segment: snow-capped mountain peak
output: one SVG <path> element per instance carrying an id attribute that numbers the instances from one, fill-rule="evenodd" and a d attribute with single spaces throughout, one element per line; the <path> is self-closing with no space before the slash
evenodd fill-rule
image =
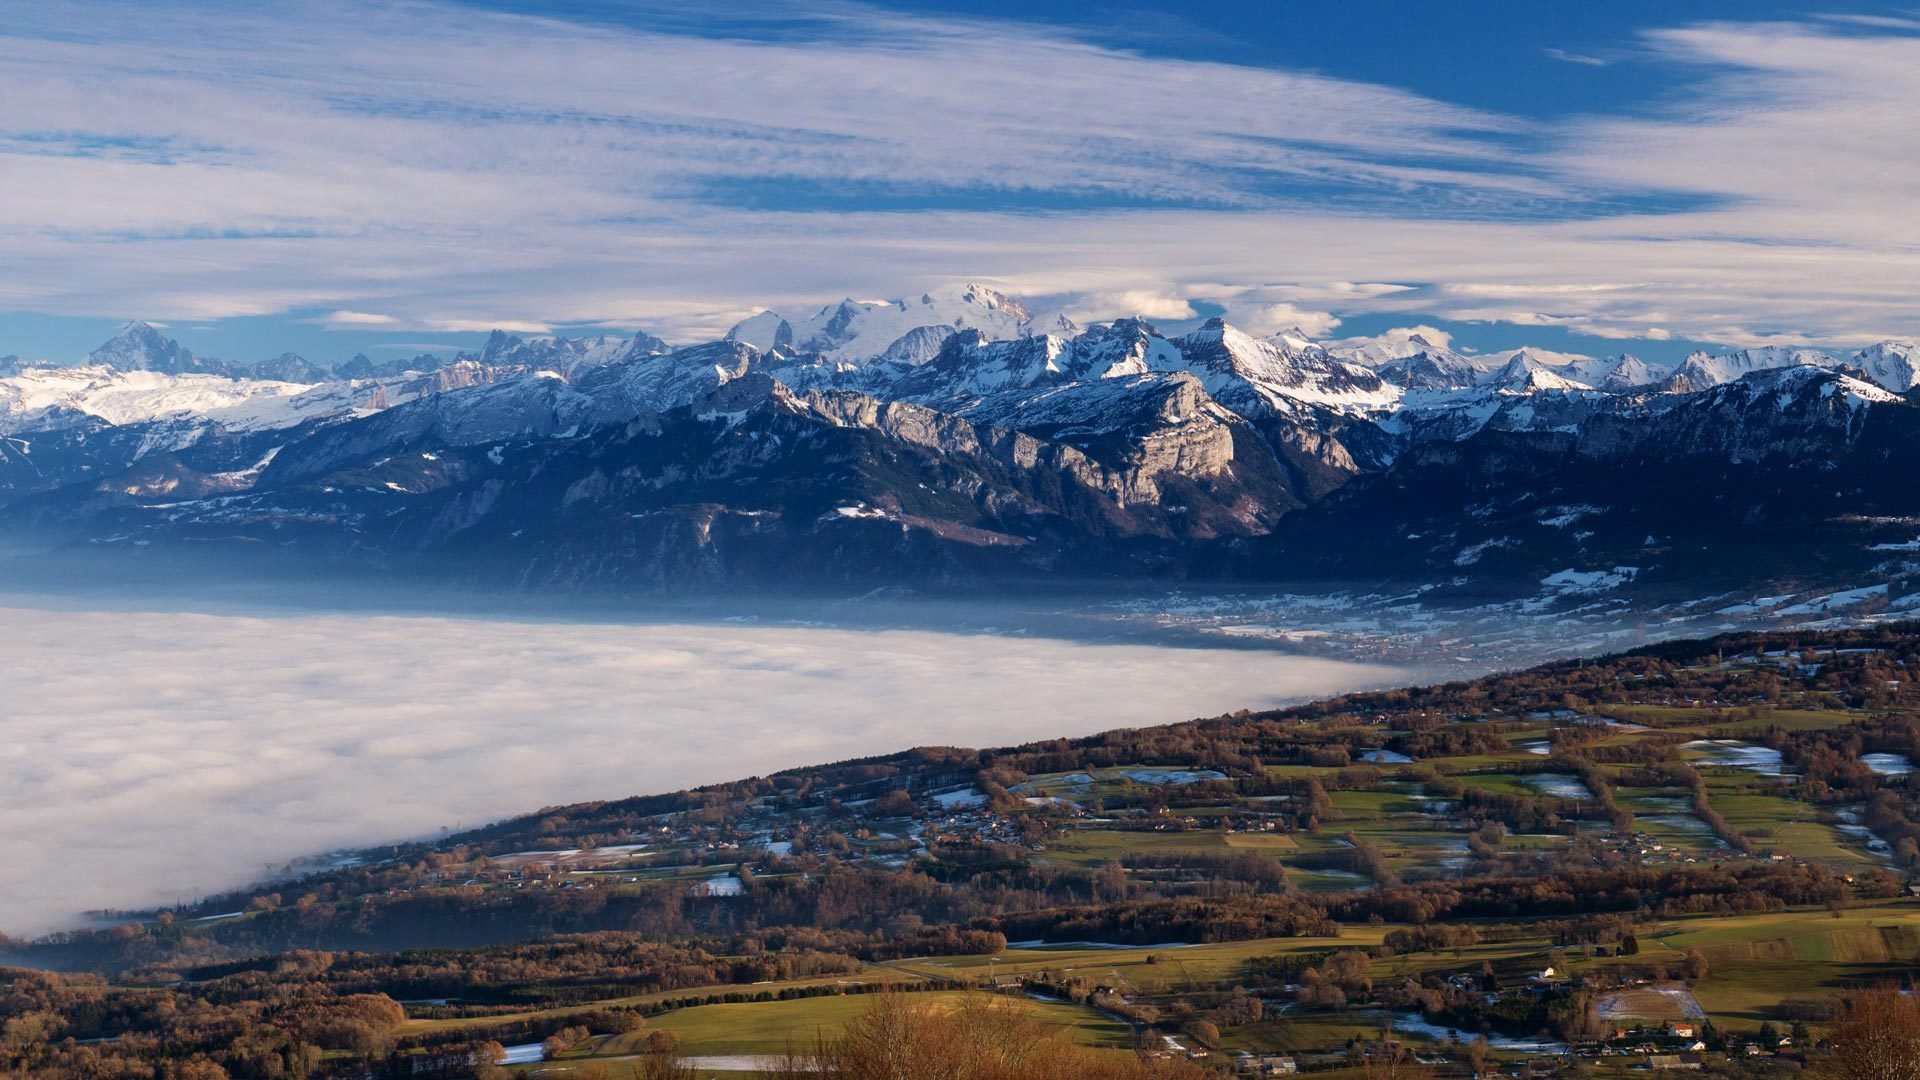
<path id="1" fill-rule="evenodd" d="M 1426 352 L 1456 356 L 1464 355 L 1451 350 L 1449 337 L 1437 330 L 1431 336 L 1420 329 L 1406 328 L 1375 337 L 1319 343 L 1329 354 L 1344 361 L 1370 367 L 1377 367 Z"/>
<path id="2" fill-rule="evenodd" d="M 1632 355 L 1622 354 L 1617 356 L 1574 365 L 1567 373 L 1570 377 L 1602 390 L 1618 393 L 1654 384 L 1671 374 L 1668 369 L 1655 367 Z"/>
<path id="3" fill-rule="evenodd" d="M 1317 343 L 1297 326 L 1273 333 L 1268 339 L 1284 348 L 1296 352 L 1301 352 L 1318 347 Z"/>
<path id="4" fill-rule="evenodd" d="M 1388 553 L 1453 578 L 1463 549 L 1502 551 L 1500 575 L 1523 559 L 1639 557 L 1645 535 L 1724 539 L 1698 519 L 1807 522 L 1910 519 L 1916 504 L 1899 478 L 1920 444 L 1920 405 L 1910 398 L 1920 345 L 1882 341 L 1843 365 L 1822 353 L 1779 348 L 1689 357 L 1684 371 L 1538 349 L 1460 354 L 1440 330 L 1318 344 L 1297 331 L 1250 335 L 1218 318 L 1171 337 L 1139 317 L 1078 329 L 977 284 L 886 300 L 836 300 L 805 320 L 762 309 L 719 340 L 671 349 L 651 338 L 495 335 L 454 362 L 354 359 L 330 368 L 289 353 L 257 364 L 175 374 L 158 369 L 209 365 L 147 324 L 129 324 L 86 367 L 37 368 L 0 379 L 0 507 L 22 505 L 14 524 L 79 537 L 265 541 L 262 550 L 361 551 L 375 523 L 391 552 L 435 554 L 452 534 L 470 551 L 522 552 L 558 574 L 627 573 L 641 558 L 668 582 L 710 565 L 782 567 L 794 559 L 843 559 L 854 574 L 1018 561 L 1019 567 L 1196 567 L 1188 555 L 1279 568 L 1306 542 L 1333 548 L 1342 573 L 1366 566 L 1369 537 L 1399 536 Z M 1764 468 L 1726 489 L 1787 493 L 1703 515 L 1699 497 L 1718 476 Z M 818 531 L 808 506 L 861 508 Z M 148 475 L 207 493 L 181 496 Z M 1857 556 L 1882 534 L 1849 538 Z"/>
<path id="5" fill-rule="evenodd" d="M 1019 320 L 1022 324 L 1031 323 L 1034 315 L 1019 301 L 1008 295 L 981 285 L 970 283 L 960 289 L 960 298 L 963 303 L 974 304 L 991 311 L 1002 311 Z M 930 292 L 921 297 L 922 305 L 932 305 L 935 299 Z"/>
<path id="6" fill-rule="evenodd" d="M 1271 411 L 1290 413 L 1314 406 L 1343 410 L 1375 411 L 1390 408 L 1400 398 L 1401 390 L 1367 367 L 1334 359 L 1317 346 L 1297 352 L 1271 340 L 1255 339 L 1215 316 L 1185 337 L 1174 340 L 1184 368 L 1199 376 L 1208 393 L 1223 404 L 1244 414 Z"/>
<path id="7" fill-rule="evenodd" d="M 221 366 L 196 355 L 146 322 L 135 320 L 124 324 L 114 337 L 91 352 L 86 359 L 87 364 L 107 367 L 120 371 L 152 371 L 170 374 L 214 371 Z"/>
<path id="8" fill-rule="evenodd" d="M 498 368 L 516 368 L 531 371 L 554 371 L 571 378 L 587 369 L 672 351 L 664 341 L 640 331 L 631 338 L 621 338 L 608 335 L 578 339 L 547 335 L 524 337 L 496 329 L 492 331 L 475 359 L 483 366 Z"/>
<path id="9" fill-rule="evenodd" d="M 1494 377 L 1489 386 L 1500 392 L 1524 394 L 1545 391 L 1592 391 L 1593 387 L 1568 377 L 1561 370 L 1542 361 L 1524 349 L 1513 354 L 1509 361 Z"/>
<path id="10" fill-rule="evenodd" d="M 1920 384 L 1920 345 L 1910 340 L 1887 340 L 1872 345 L 1854 355 L 1850 362 L 1865 372 L 1875 382 L 1891 391 L 1904 392 Z"/>
<path id="11" fill-rule="evenodd" d="M 1373 368 L 1383 378 L 1410 390 L 1442 391 L 1471 389 L 1487 376 L 1483 364 L 1447 350 L 1429 346 L 1410 355 L 1387 361 Z"/>
<path id="12" fill-rule="evenodd" d="M 1904 399 L 1879 385 L 1832 368 L 1806 363 L 1763 368 L 1737 380 L 1713 388 L 1698 396 L 1704 412 L 1738 415 L 1748 422 L 1762 421 L 1766 418 L 1789 418 L 1796 433 L 1816 423 L 1838 421 L 1851 426 L 1857 416 L 1868 407 L 1903 404 Z"/>
<path id="13" fill-rule="evenodd" d="M 761 352 L 766 352 L 778 347 L 792 347 L 794 339 L 793 326 L 784 318 L 771 310 L 764 310 L 734 325 L 725 335 L 724 340 L 735 341 L 748 345 Z"/>
<path id="14" fill-rule="evenodd" d="M 1665 384 L 1666 389 L 1679 392 L 1691 392 L 1732 382 L 1754 372 L 1797 366 L 1831 368 L 1839 362 L 1824 352 L 1773 346 L 1741 350 L 1730 354 L 1715 355 L 1700 351 L 1689 354 Z"/>
<path id="15" fill-rule="evenodd" d="M 913 299 L 861 300 L 850 298 L 824 306 L 808 318 L 794 319 L 767 309 L 737 324 L 727 333 L 727 340 L 736 340 L 766 352 L 777 346 L 790 346 L 801 353 L 818 353 L 833 361 L 862 363 L 882 358 L 910 362 L 929 362 L 952 330 L 976 329 L 989 340 L 1004 340 L 1044 333 L 1071 335 L 1079 329 L 1061 313 L 1037 318 L 1020 300 L 986 286 L 971 283 L 928 291 Z"/>
<path id="16" fill-rule="evenodd" d="M 1092 380 L 1116 378 L 1155 372 L 1185 371 L 1180 350 L 1146 320 L 1136 317 L 1120 319 L 1103 326 L 1097 326 L 1073 339 L 1075 377 Z"/>
<path id="17" fill-rule="evenodd" d="M 934 401 L 950 405 L 987 394 L 1067 380 L 1065 366 L 1070 345 L 1067 339 L 1052 336 L 1028 337 L 990 342 L 981 331 L 968 329 L 952 332 L 934 357 L 903 377 L 891 392 L 908 399 Z"/>
<path id="18" fill-rule="evenodd" d="M 36 369 L 0 380 L 0 431 L 13 432 L 61 425 L 63 417 L 69 420 L 90 416 L 113 426 L 168 420 L 205 420 L 219 423 L 231 430 L 252 430 L 293 425 L 311 413 L 298 399 L 317 388 L 309 385 L 260 379 L 237 380 L 209 374 L 172 374 L 147 370 L 117 370 L 105 365 Z"/>

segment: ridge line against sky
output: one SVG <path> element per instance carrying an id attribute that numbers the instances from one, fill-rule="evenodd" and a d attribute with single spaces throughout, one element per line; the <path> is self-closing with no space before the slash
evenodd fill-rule
<path id="1" fill-rule="evenodd" d="M 714 337 L 763 304 L 795 316 L 842 295 L 895 296 L 979 278 L 1087 321 L 1137 313 L 1174 323 L 1216 313 L 1256 333 L 1292 327 L 1336 337 L 1428 322 L 1488 350 L 1521 344 L 1674 357 L 1696 343 L 1855 346 L 1920 333 L 1911 284 L 1920 270 L 1919 15 L 1896 7 L 1810 3 L 1611 5 L 1610 18 L 1494 25 L 1523 9 L 1492 5 L 1451 52 L 1407 53 L 1435 13 L 1378 20 L 1375 39 L 1356 38 L 1314 5 L 1221 6 L 1213 24 L 1136 10 L 1075 17 L 1066 6 L 964 16 L 838 2 L 795 16 L 757 5 L 717 18 L 682 4 L 306 3 L 260 11 L 232 2 L 37 5 L 0 0 L 0 237 L 0 351 L 71 361 L 127 317 L 160 319 L 198 351 L 244 361 L 291 349 L 320 354 L 457 344 L 488 327 L 645 329 L 680 342 Z"/>

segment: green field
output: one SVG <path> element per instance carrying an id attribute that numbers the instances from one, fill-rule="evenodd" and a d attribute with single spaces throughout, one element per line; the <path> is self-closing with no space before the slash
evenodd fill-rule
<path id="1" fill-rule="evenodd" d="M 1714 797 L 1713 806 L 1733 825 L 1763 849 L 1776 849 L 1837 864 L 1864 867 L 1880 864 L 1861 847 L 1848 843 L 1844 835 L 1820 820 L 1820 811 L 1804 803 L 1778 796 L 1744 794 Z"/>
<path id="2" fill-rule="evenodd" d="M 1129 853 L 1169 854 L 1226 853 L 1231 850 L 1226 833 L 1209 829 L 1163 832 L 1086 828 L 1077 830 L 1050 846 L 1046 854 L 1055 861 L 1096 865 L 1114 861 Z"/>
<path id="3" fill-rule="evenodd" d="M 1301 845 L 1294 836 L 1282 833 L 1233 833 L 1224 837 L 1227 848 L 1276 852 L 1292 852 L 1301 850 Z"/>
<path id="4" fill-rule="evenodd" d="M 403 1025 L 401 1033 L 411 1035 L 469 1027 L 566 1017 L 607 1007 L 636 1007 L 683 999 L 823 986 L 863 986 L 884 983 L 916 983 L 920 981 L 916 976 L 894 971 L 873 970 L 842 976 L 791 980 L 765 986 L 718 985 L 612 998 L 576 1006 L 465 1018 L 439 1019 L 409 1019 Z"/>
<path id="5" fill-rule="evenodd" d="M 1568 976 L 1613 965 L 1663 961 L 1677 968 L 1688 949 L 1699 949 L 1708 961 L 1708 975 L 1692 989 L 1711 1019 L 1723 1027 L 1751 1027 L 1766 1019 L 1781 1022 L 1780 1001 L 1818 997 L 1909 972 L 1920 949 L 1920 901 L 1901 900 L 1842 910 L 1803 910 L 1731 917 L 1702 916 L 1660 921 L 1642 928 L 1637 957 L 1588 957 L 1579 949 L 1556 948 L 1543 937 L 1376 958 L 1371 965 L 1375 984 L 1471 971 L 1490 963 L 1505 981 L 1518 982 L 1551 962 Z M 987 981 L 1025 976 L 1109 986 L 1142 1001 L 1245 985 L 1254 958 L 1377 946 L 1394 926 L 1348 926 L 1339 937 L 1274 939 L 1190 946 L 1013 948 L 996 956 L 972 955 L 919 958 L 881 964 L 859 978 L 867 982 Z M 782 1001 L 699 1005 L 650 1017 L 643 1032 L 596 1039 L 568 1056 L 614 1061 L 635 1051 L 646 1030 L 669 1030 L 679 1035 L 687 1055 L 778 1054 L 835 1032 L 870 1004 L 868 994 L 848 994 Z M 1376 1035 L 1380 1019 L 1363 1011 L 1308 1011 L 1236 1028 L 1223 1043 L 1229 1049 L 1285 1051 L 1337 1047 L 1351 1037 Z M 1130 1046 L 1127 1025 L 1095 1010 L 1074 1004 L 1017 999 L 1037 1016 L 1087 1046 Z M 697 995 L 702 991 L 677 991 L 670 994 L 619 998 L 566 1010 L 519 1014 L 522 1019 Z M 408 1034 L 511 1019 L 493 1016 L 467 1021 L 410 1020 Z M 1657 995 L 1647 998 L 1644 1019 L 1670 1019 L 1671 1005 Z M 815 978 L 750 988 L 763 991 L 834 982 Z M 915 1001 L 951 1002 L 957 991 L 916 994 Z M 710 988 L 717 992 L 748 990 L 738 986 Z"/>
<path id="6" fill-rule="evenodd" d="M 1675 962 L 1690 948 L 1699 948 L 1709 963 L 1708 976 L 1694 988 L 1696 996 L 1715 1023 L 1750 1026 L 1762 1020 L 1780 1020 L 1777 1008 L 1782 999 L 1823 997 L 1844 988 L 1894 978 L 1911 971 L 1915 956 L 1920 953 L 1920 906 L 1902 901 L 1835 912 L 1806 910 L 1724 918 L 1696 918 L 1665 923 L 1652 934 L 1641 934 L 1641 961 L 1669 949 Z"/>
<path id="7" fill-rule="evenodd" d="M 1463 786 L 1499 794 L 1538 797 L 1542 792 L 1525 782 L 1523 775 L 1512 773 L 1464 773 L 1455 777 Z M 1538 756 L 1528 755 L 1535 761 L 1539 760 Z"/>
<path id="8" fill-rule="evenodd" d="M 1618 957 L 1608 948 L 1557 947 L 1543 936 L 1373 959 L 1375 986 L 1476 971 L 1488 963 L 1507 986 L 1523 984 L 1551 964 L 1565 977 L 1622 964 L 1643 976 L 1651 963 L 1676 978 L 1690 949 L 1705 956 L 1709 973 L 1691 988 L 1702 1009 L 1720 1026 L 1750 1029 L 1764 1019 L 1783 1023 L 1783 1000 L 1820 997 L 1911 971 L 1920 953 L 1920 903 L 1903 900 L 1847 909 L 1674 919 L 1641 924 L 1637 956 Z M 1215 858 L 1238 852 L 1266 852 L 1286 864 L 1293 888 L 1332 894 L 1372 884 L 1348 872 L 1299 865 L 1342 866 L 1347 860 L 1329 858 L 1351 836 L 1375 849 L 1405 880 L 1459 874 L 1467 859 L 1467 831 L 1458 813 L 1434 814 L 1415 776 L 1431 769 L 1470 789 L 1535 799 L 1545 794 L 1528 773 L 1502 771 L 1516 764 L 1540 769 L 1545 759 L 1526 748 L 1550 737 L 1553 728 L 1530 720 L 1500 733 L 1509 749 L 1376 769 L 1273 765 L 1265 770 L 1273 777 L 1327 776 L 1332 809 L 1316 831 L 1233 832 L 1226 821 L 1282 809 L 1287 803 L 1209 798 L 1204 805 L 1176 805 L 1171 821 L 1199 828 L 1132 831 L 1066 818 L 1038 858 L 1070 867 L 1093 867 L 1135 856 Z M 1009 949 L 999 956 L 930 957 L 879 964 L 868 977 L 982 984 L 1022 977 L 1113 988 L 1136 1002 L 1162 1004 L 1248 985 L 1254 959 L 1379 945 L 1393 926 L 1346 927 L 1340 937 L 1139 948 L 1070 947 Z M 1855 837 L 1837 830 L 1832 809 L 1791 797 L 1793 781 L 1708 762 L 1703 751 L 1684 750 L 1706 785 L 1712 806 L 1764 856 L 1775 851 L 1856 872 L 1888 865 Z M 690 1054 L 775 1053 L 840 1026 L 863 1005 L 859 996 L 764 1004 L 698 1006 L 655 1018 L 649 1026 L 679 1032 Z M 1582 745 L 1621 746 L 1667 734 L 1757 741 L 1769 726 L 1810 732 L 1846 723 L 1857 714 L 1826 708 L 1770 708 L 1756 718 L 1731 709 L 1609 704 L 1604 714 L 1647 729 L 1609 731 Z M 1634 836 L 1603 836 L 1631 857 L 1705 864 L 1742 856 L 1714 836 L 1694 808 L 1691 788 L 1622 785 L 1612 791 L 1618 806 L 1635 814 Z M 1298 1009 L 1226 1032 L 1221 1050 L 1322 1051 L 1377 1034 L 1381 1018 L 1363 1010 Z M 1111 768 L 1034 777 L 1028 790 L 1087 802 L 1136 795 L 1146 788 Z M 1535 822 L 1510 831 L 1500 846 L 1509 855 L 1563 847 L 1572 829 L 1610 834 L 1604 821 Z M 1033 1005 L 1093 1045 L 1121 1045 L 1128 1031 L 1105 1015 L 1073 1005 Z M 1612 1015 L 1656 1021 L 1680 1018 L 1684 998 L 1645 987 L 1617 990 Z M 1646 775 L 1636 763 L 1618 761 L 1597 766 L 1618 779 Z M 622 1053 L 622 1043 L 609 1040 L 596 1053 Z M 1130 870 L 1145 881 L 1159 870 Z"/>
<path id="9" fill-rule="evenodd" d="M 928 978 L 1011 976 L 1049 973 L 1061 979 L 1077 977 L 1148 993 L 1166 992 L 1194 985 L 1233 985 L 1245 980 L 1250 958 L 1376 945 L 1384 939 L 1387 927 L 1360 926 L 1347 928 L 1338 938 L 1286 938 L 1199 945 L 1113 948 L 1048 948 L 1008 949 L 997 957 L 965 956 L 896 961 L 882 966 L 896 971 Z"/>

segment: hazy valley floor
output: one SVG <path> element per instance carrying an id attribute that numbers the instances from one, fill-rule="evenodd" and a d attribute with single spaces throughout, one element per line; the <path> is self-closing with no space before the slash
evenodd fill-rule
<path id="1" fill-rule="evenodd" d="M 715 624 L 649 625 L 342 614 L 217 614 L 76 608 L 11 600 L 0 616 L 10 656 L 0 675 L 5 730 L 0 759 L 0 930 L 21 935 L 73 924 L 84 909 L 165 904 L 274 873 L 290 856 L 419 836 L 556 803 L 653 792 L 926 744 L 995 745 L 1180 719 L 1410 680 L 1410 670 L 1252 650 L 1087 644 L 1025 637 Z"/>

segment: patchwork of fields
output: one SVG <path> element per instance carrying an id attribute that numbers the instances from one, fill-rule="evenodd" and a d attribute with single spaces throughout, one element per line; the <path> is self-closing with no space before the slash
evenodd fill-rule
<path id="1" fill-rule="evenodd" d="M 1361 694 L 1308 706 L 990 750 L 935 747 L 665 795 L 555 808 L 413 849 L 359 853 L 270 895 L 217 897 L 154 921 L 43 944 L 47 963 L 181 975 L 177 984 L 66 988 L 48 1004 L 175 994 L 206 1011 L 270 990 L 310 1001 L 392 1000 L 376 1015 L 404 1054 L 498 1041 L 519 1073 L 645 1075 L 669 1046 L 707 1072 L 746 1071 L 858 1029 L 871 1010 L 910 1000 L 931 1025 L 971 1015 L 966 991 L 995 996 L 1066 1055 L 1159 1055 L 1212 1065 L 1241 1054 L 1286 1057 L 1304 1071 L 1398 1066 L 1409 1053 L 1435 1061 L 1573 1062 L 1611 1075 L 1689 1054 L 1817 1067 L 1843 1002 L 1876 985 L 1910 983 L 1920 954 L 1920 702 L 1908 702 L 1920 633 L 1891 628 L 1683 643 L 1454 684 Z"/>

